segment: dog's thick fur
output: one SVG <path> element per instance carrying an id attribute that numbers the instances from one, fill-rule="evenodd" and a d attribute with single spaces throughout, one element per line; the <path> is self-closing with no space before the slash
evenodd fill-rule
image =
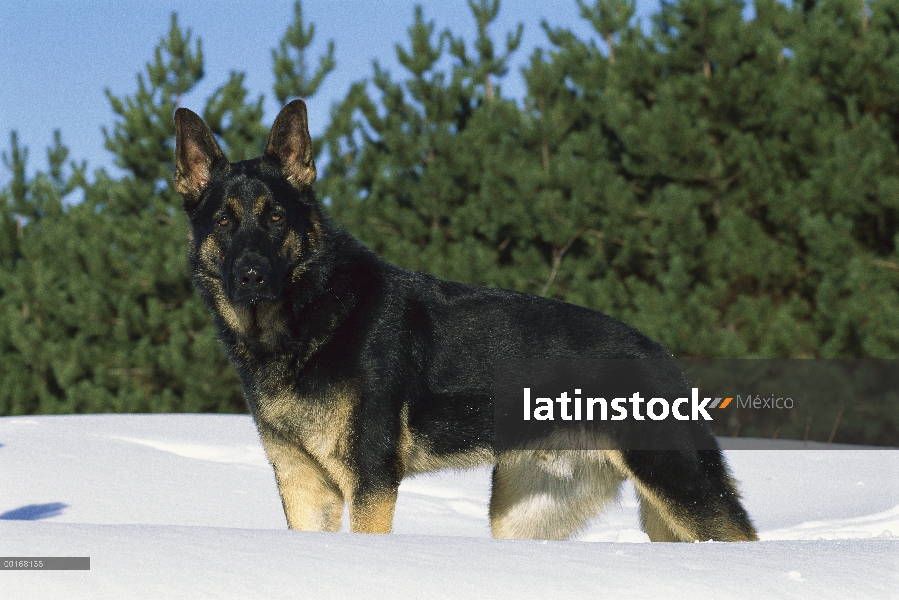
<path id="1" fill-rule="evenodd" d="M 574 533 L 616 496 L 622 479 L 630 476 L 640 494 L 642 523 L 652 541 L 757 540 L 719 450 L 649 451 L 496 451 L 493 445 L 492 367 L 495 358 L 668 358 L 662 347 L 621 322 L 591 310 L 535 296 L 498 289 L 449 282 L 388 264 L 326 218 L 310 187 L 316 176 L 303 101 L 289 103 L 276 118 L 263 157 L 230 165 L 208 128 L 198 116 L 183 107 L 175 113 L 177 137 L 175 182 L 190 223 L 189 260 L 193 281 L 215 318 L 222 342 L 241 379 L 246 398 L 277 480 L 290 529 L 338 531 L 345 502 L 352 532 L 390 532 L 399 483 L 407 475 L 438 469 L 494 464 L 489 517 L 495 537 L 563 539 Z"/>

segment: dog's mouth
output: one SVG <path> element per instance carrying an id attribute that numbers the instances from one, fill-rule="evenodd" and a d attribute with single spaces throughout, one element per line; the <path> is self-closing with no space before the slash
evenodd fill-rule
<path id="1" fill-rule="evenodd" d="M 276 281 L 247 282 L 236 278 L 231 281 L 229 298 L 234 305 L 239 305 L 247 307 L 252 307 L 273 302 L 279 298 L 281 291 L 281 287 Z"/>
<path id="2" fill-rule="evenodd" d="M 248 292 L 244 292 L 238 289 L 231 300 L 234 305 L 242 306 L 247 308 L 254 309 L 259 306 L 269 304 L 278 299 L 278 295 L 274 293 L 264 293 L 264 294 Z"/>
<path id="3" fill-rule="evenodd" d="M 250 343 L 271 343 L 284 332 L 284 327 L 282 303 L 276 299 L 272 301 L 261 300 L 254 303 L 233 304 L 234 313 L 239 324 L 239 330 L 244 337 L 244 341 Z"/>

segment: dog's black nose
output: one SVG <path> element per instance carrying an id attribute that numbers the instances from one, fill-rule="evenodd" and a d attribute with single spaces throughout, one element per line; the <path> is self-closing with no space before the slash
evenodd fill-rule
<path id="1" fill-rule="evenodd" d="M 259 253 L 252 252 L 242 255 L 234 264 L 226 285 L 229 297 L 233 302 L 254 304 L 258 302 L 272 300 L 280 294 L 281 288 L 275 265 L 266 257 Z"/>
<path id="2" fill-rule="evenodd" d="M 242 266 L 238 269 L 236 274 L 239 285 L 242 290 L 251 291 L 260 291 L 266 286 L 270 278 L 270 271 L 268 267 L 261 263 L 256 263 Z"/>

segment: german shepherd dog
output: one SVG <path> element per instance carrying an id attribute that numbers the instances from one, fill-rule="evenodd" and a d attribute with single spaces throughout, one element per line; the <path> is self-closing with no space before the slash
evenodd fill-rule
<path id="1" fill-rule="evenodd" d="M 630 327 L 604 314 L 545 298 L 500 289 L 450 282 L 390 265 L 328 219 L 310 188 L 316 177 L 304 102 L 296 100 L 284 107 L 274 122 L 263 157 L 230 164 L 202 119 L 183 107 L 176 111 L 176 163 L 174 180 L 189 221 L 189 264 L 193 281 L 214 316 L 221 341 L 238 373 L 266 453 L 274 471 L 290 529 L 337 531 L 346 502 L 352 532 L 390 533 L 399 483 L 406 476 L 438 469 L 493 464 L 489 520 L 494 537 L 565 539 L 580 529 L 614 497 L 624 477 L 631 477 L 639 492 L 642 525 L 652 541 L 753 540 L 758 539 L 715 439 L 711 451 L 688 445 L 681 451 L 576 450 L 496 450 L 493 440 L 492 369 L 496 358 L 671 358 L 662 347 Z"/>

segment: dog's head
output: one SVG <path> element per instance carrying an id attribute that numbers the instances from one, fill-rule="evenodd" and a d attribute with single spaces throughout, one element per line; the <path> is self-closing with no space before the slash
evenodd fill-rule
<path id="1" fill-rule="evenodd" d="M 194 280 L 214 309 L 229 321 L 228 315 L 240 314 L 277 303 L 285 287 L 300 276 L 312 257 L 320 233 L 321 215 L 310 187 L 316 176 L 304 102 L 296 100 L 284 107 L 275 121 L 263 156 L 249 161 L 229 163 L 206 124 L 190 110 L 181 107 L 175 112 L 176 144 L 175 188 L 181 194 L 190 225 L 190 244 L 189 259 Z"/>

